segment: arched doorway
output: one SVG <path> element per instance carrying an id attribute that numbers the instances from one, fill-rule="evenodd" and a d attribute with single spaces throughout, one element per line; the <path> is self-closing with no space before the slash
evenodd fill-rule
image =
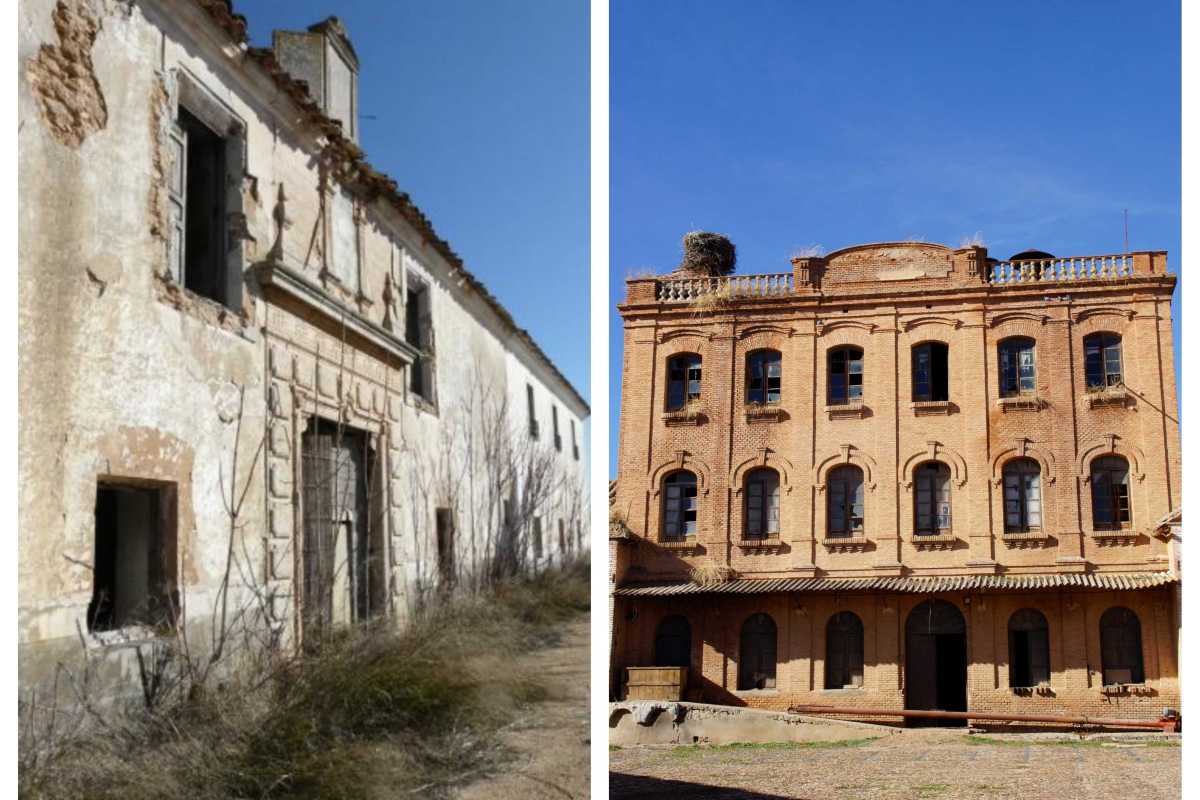
<path id="1" fill-rule="evenodd" d="M 967 711 L 966 680 L 967 658 L 965 621 L 960 611 L 952 604 L 943 600 L 931 599 L 920 604 L 910 612 L 906 624 L 905 695 L 905 708 L 917 710 L 935 709 L 949 711 Z M 964 721 L 910 719 L 908 725 L 963 725 Z"/>

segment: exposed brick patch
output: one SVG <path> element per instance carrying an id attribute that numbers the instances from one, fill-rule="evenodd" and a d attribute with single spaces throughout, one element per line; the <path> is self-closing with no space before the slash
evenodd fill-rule
<path id="1" fill-rule="evenodd" d="M 34 96 L 38 102 L 43 118 L 54 137 L 68 147 L 78 148 L 89 135 L 104 128 L 107 122 L 107 109 L 101 88 L 95 75 L 91 52 L 96 37 L 101 28 L 101 23 L 86 0 L 59 0 L 52 16 L 60 45 L 42 45 L 37 55 L 28 61 L 27 76 Z"/>

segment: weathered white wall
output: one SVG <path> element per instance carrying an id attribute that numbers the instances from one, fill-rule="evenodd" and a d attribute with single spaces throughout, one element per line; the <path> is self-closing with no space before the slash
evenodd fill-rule
<path id="1" fill-rule="evenodd" d="M 293 103 L 193 2 L 64 0 L 56 5 L 22 0 L 19 39 L 19 294 L 20 634 L 23 684 L 37 681 L 56 660 L 79 648 L 76 635 L 90 600 L 96 477 L 119 476 L 174 482 L 178 487 L 179 576 L 191 620 L 207 616 L 224 564 L 231 519 L 227 510 L 235 466 L 238 488 L 250 483 L 239 520 L 252 584 L 276 594 L 272 607 L 285 628 L 294 622 L 297 448 L 307 414 L 341 415 L 370 433 L 385 461 L 390 593 L 398 618 L 413 604 L 415 588 L 436 570 L 433 511 L 444 499 L 413 488 L 436 485 L 421 474 L 421 453 L 460 453 L 472 430 L 466 410 L 483 385 L 515 398 L 519 424 L 524 423 L 524 381 L 535 382 L 544 432 L 550 436 L 550 397 L 560 406 L 564 470 L 582 481 L 582 464 L 571 457 L 568 419 L 574 416 L 582 449 L 582 409 L 568 387 L 521 343 L 512 344 L 512 332 L 399 213 L 382 201 L 363 202 L 355 215 L 334 179 L 321 202 L 320 140 L 300 122 Z M 246 169 L 239 192 L 248 236 L 236 246 L 246 271 L 243 314 L 234 314 L 166 282 L 165 135 L 181 70 L 213 94 L 245 125 Z M 430 286 L 436 344 L 436 407 L 408 394 L 405 372 L 380 351 L 343 341 L 305 309 L 267 301 L 254 269 L 274 250 L 277 260 L 350 311 L 403 337 L 403 283 L 411 270 Z M 460 565 L 481 554 L 479 513 L 462 490 L 457 497 Z M 56 76 L 47 61 L 76 65 L 86 80 Z M 91 75 L 105 114 L 78 114 L 89 107 Z M 78 47 L 80 29 L 96 31 L 92 47 Z M 130 674 L 129 658 L 113 657 L 114 669 Z M 61 32 L 76 44 L 46 56 L 43 48 L 62 48 Z M 479 465 L 459 480 L 487 480 Z M 558 534 L 546 524 L 548 544 Z"/>

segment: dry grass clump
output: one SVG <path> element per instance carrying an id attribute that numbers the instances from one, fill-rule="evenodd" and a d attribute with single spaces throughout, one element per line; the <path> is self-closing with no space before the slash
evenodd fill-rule
<path id="1" fill-rule="evenodd" d="M 202 800 L 233 798 L 363 798 L 412 794 L 445 797 L 452 786 L 499 769 L 508 757 L 493 734 L 520 715 L 522 707 L 546 698 L 546 690 L 538 675 L 514 666 L 523 651 L 555 641 L 563 623 L 588 608 L 588 566 L 583 561 L 527 580 L 502 584 L 495 595 L 469 597 L 445 603 L 399 632 L 383 621 L 344 630 L 322 643 L 318 651 L 298 658 L 268 674 L 237 675 L 213 691 L 152 712 L 126 706 L 106 712 L 38 760 L 25 759 L 19 778 L 20 797 L 44 800 L 79 798 L 138 800 L 187 797 Z"/>
<path id="2" fill-rule="evenodd" d="M 701 585 L 709 585 L 727 582 L 736 578 L 736 572 L 729 567 L 708 562 L 692 568 L 689 572 L 691 582 Z"/>

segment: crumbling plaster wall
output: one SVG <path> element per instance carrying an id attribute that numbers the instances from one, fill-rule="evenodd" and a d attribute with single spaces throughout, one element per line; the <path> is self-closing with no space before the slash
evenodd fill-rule
<path id="1" fill-rule="evenodd" d="M 292 582 L 297 560 L 297 447 L 308 413 L 338 416 L 371 432 L 386 461 L 392 609 L 404 616 L 417 583 L 430 583 L 437 568 L 432 501 L 418 509 L 411 502 L 421 454 L 434 452 L 445 441 L 447 426 L 481 379 L 509 392 L 510 334 L 413 227 L 383 200 L 359 196 L 351 224 L 357 241 L 332 265 L 330 193 L 338 189 L 336 173 L 284 94 L 229 44 L 198 7 L 188 3 L 63 0 L 80 18 L 96 20 L 89 62 L 107 114 L 102 124 L 75 139 L 64 139 L 39 98 L 39 84 L 23 71 L 20 86 L 20 470 L 20 609 L 23 675 L 46 675 L 48 665 L 73 648 L 90 599 L 95 490 L 99 476 L 136 477 L 176 482 L 179 493 L 179 573 L 191 620 L 206 614 L 223 568 L 229 523 L 221 486 L 229 493 L 234 437 L 240 435 L 239 487 L 251 481 L 241 517 L 254 583 L 274 594 L 271 613 L 282 626 L 295 621 Z M 245 125 L 245 173 L 239 187 L 245 219 L 237 242 L 244 258 L 246 302 L 238 315 L 163 280 L 167 259 L 162 189 L 167 162 L 166 136 L 183 71 Z M 372 347 L 348 347 L 304 311 L 266 302 L 253 265 L 275 259 L 355 312 L 403 337 L 404 279 L 417 273 L 430 289 L 437 349 L 437 405 L 429 406 L 408 393 L 406 373 Z M 52 7 L 30 1 L 21 3 L 20 63 L 35 63 L 45 44 L 60 41 Z M 460 564 L 482 548 L 470 508 L 458 507 Z M 344 289 L 328 277 L 349 271 L 362 278 Z M 540 397 L 559 391 L 535 376 Z M 245 391 L 240 427 L 237 400 Z"/>

